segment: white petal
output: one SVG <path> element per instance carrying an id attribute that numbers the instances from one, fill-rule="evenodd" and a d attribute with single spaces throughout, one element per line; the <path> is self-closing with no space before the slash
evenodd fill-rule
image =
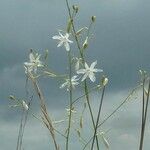
<path id="1" fill-rule="evenodd" d="M 92 63 L 90 67 L 91 69 L 95 69 L 94 68 L 97 63 L 97 61 L 96 61 Z"/>
<path id="2" fill-rule="evenodd" d="M 25 101 L 22 101 L 22 105 L 25 110 L 27 111 L 29 108 Z"/>
<path id="3" fill-rule="evenodd" d="M 51 38 L 56 39 L 60 40 L 61 37 L 57 35 L 56 35 Z"/>
<path id="4" fill-rule="evenodd" d="M 37 54 L 36 61 L 41 61 L 39 60 L 41 56 L 40 54 L 39 54 Z"/>
<path id="5" fill-rule="evenodd" d="M 34 64 L 32 63 L 26 62 L 23 64 L 27 67 L 32 66 Z"/>
<path id="6" fill-rule="evenodd" d="M 62 39 L 63 38 L 65 37 L 61 34 L 61 33 L 60 31 L 59 34 Z"/>
<path id="7" fill-rule="evenodd" d="M 73 81 L 78 80 L 76 78 L 78 77 L 76 75 L 72 77 L 71 80 Z"/>
<path id="8" fill-rule="evenodd" d="M 69 38 L 69 34 L 67 32 L 65 36 L 66 38 L 67 40 Z"/>
<path id="9" fill-rule="evenodd" d="M 93 69 L 93 72 L 103 72 L 103 70 L 101 69 Z"/>
<path id="10" fill-rule="evenodd" d="M 92 71 L 89 75 L 90 80 L 93 82 L 95 82 L 96 79 L 94 73 Z"/>
<path id="11" fill-rule="evenodd" d="M 88 69 L 89 69 L 89 67 L 85 61 L 85 68 Z"/>
<path id="12" fill-rule="evenodd" d="M 70 49 L 70 47 L 67 41 L 66 43 L 65 41 L 64 45 L 67 51 L 71 50 Z"/>
<path id="13" fill-rule="evenodd" d="M 85 74 L 86 73 L 86 69 L 79 69 L 81 70 L 77 70 L 77 74 Z"/>
<path id="14" fill-rule="evenodd" d="M 30 62 L 33 62 L 35 59 L 34 55 L 32 54 L 34 53 L 30 53 L 29 56 Z"/>
<path id="15" fill-rule="evenodd" d="M 68 83 L 66 82 L 64 83 L 59 87 L 62 88 L 66 87 Z"/>
<path id="16" fill-rule="evenodd" d="M 89 76 L 87 75 L 89 74 L 85 73 L 81 81 L 83 81 Z"/>
<path id="17" fill-rule="evenodd" d="M 68 39 L 67 41 L 70 43 L 72 43 L 74 42 Z"/>

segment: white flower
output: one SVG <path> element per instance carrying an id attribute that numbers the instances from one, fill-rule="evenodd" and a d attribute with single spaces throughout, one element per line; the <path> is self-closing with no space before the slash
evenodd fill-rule
<path id="1" fill-rule="evenodd" d="M 25 101 L 22 101 L 22 105 L 25 110 L 27 111 L 29 108 Z"/>
<path id="2" fill-rule="evenodd" d="M 70 50 L 70 46 L 69 43 L 73 43 L 73 41 L 69 40 L 69 34 L 67 33 L 64 35 L 62 35 L 59 31 L 59 35 L 56 35 L 51 38 L 55 39 L 60 41 L 59 42 L 57 46 L 58 47 L 62 46 L 63 44 L 66 49 L 66 51 L 69 51 Z"/>
<path id="3" fill-rule="evenodd" d="M 31 73 L 33 70 L 35 74 L 37 72 L 37 68 L 39 67 L 43 67 L 43 65 L 41 61 L 40 60 L 40 56 L 42 55 L 37 54 L 39 53 L 33 54 L 33 52 L 30 52 L 29 57 L 29 62 L 25 62 L 24 65 L 25 69 L 25 73 L 29 73 L 27 72 Z"/>
<path id="4" fill-rule="evenodd" d="M 70 79 L 66 79 L 66 80 L 60 87 L 60 88 L 64 88 L 67 87 L 67 91 L 69 91 L 70 87 L 71 86 L 72 86 L 73 90 L 75 87 L 75 86 L 79 84 L 78 82 L 79 78 L 76 77 L 78 76 L 73 76 L 71 79 L 71 84 L 70 86 Z"/>
<path id="5" fill-rule="evenodd" d="M 97 63 L 97 61 L 96 61 L 94 62 L 89 66 L 91 67 L 88 66 L 86 62 L 85 63 L 85 69 L 81 69 L 77 71 L 77 74 L 84 74 L 84 75 L 81 81 L 84 81 L 88 76 L 92 82 L 95 82 L 96 78 L 94 73 L 98 72 L 102 72 L 104 70 L 94 68 Z"/>

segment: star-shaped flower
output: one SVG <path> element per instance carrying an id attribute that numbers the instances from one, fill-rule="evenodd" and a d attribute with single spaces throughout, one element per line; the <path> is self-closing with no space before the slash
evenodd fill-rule
<path id="1" fill-rule="evenodd" d="M 74 90 L 75 86 L 79 84 L 78 82 L 79 78 L 76 77 L 78 76 L 73 76 L 71 79 L 71 85 L 70 84 L 70 79 L 66 79 L 66 80 L 60 87 L 60 88 L 64 88 L 67 87 L 67 91 L 71 90 L 70 89 L 70 86 L 73 86 L 72 87 Z"/>
<path id="2" fill-rule="evenodd" d="M 30 52 L 29 57 L 29 62 L 25 62 L 24 65 L 26 74 L 27 73 L 29 72 L 30 73 L 33 71 L 35 74 L 37 72 L 37 68 L 39 67 L 43 67 L 43 65 L 41 61 L 40 60 L 40 56 L 42 56 L 37 53 L 34 54 L 33 52 Z"/>
<path id="3" fill-rule="evenodd" d="M 55 39 L 60 41 L 59 42 L 57 46 L 58 47 L 59 47 L 63 45 L 64 45 L 64 46 L 66 50 L 66 51 L 70 51 L 70 47 L 69 43 L 73 43 L 73 41 L 69 40 L 69 34 L 67 33 L 64 35 L 63 36 L 61 32 L 59 32 L 59 35 L 56 35 L 51 38 Z"/>
<path id="4" fill-rule="evenodd" d="M 103 70 L 94 68 L 96 66 L 97 62 L 96 60 L 95 62 L 94 62 L 89 66 L 91 67 L 88 66 L 86 62 L 85 63 L 85 69 L 81 69 L 77 71 L 77 74 L 84 74 L 81 81 L 84 81 L 88 76 L 92 82 L 95 82 L 96 78 L 94 73 L 99 72 L 103 72 Z"/>

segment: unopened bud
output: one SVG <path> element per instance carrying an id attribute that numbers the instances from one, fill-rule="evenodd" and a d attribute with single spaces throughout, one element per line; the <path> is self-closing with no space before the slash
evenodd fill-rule
<path id="1" fill-rule="evenodd" d="M 92 16 L 91 18 L 92 22 L 95 22 L 96 18 L 96 16 Z"/>
<path id="2" fill-rule="evenodd" d="M 78 13 L 79 7 L 76 5 L 74 5 L 72 6 L 74 11 L 77 13 Z"/>
<path id="3" fill-rule="evenodd" d="M 49 52 L 47 48 L 45 51 L 45 57 L 44 55 L 45 61 L 48 57 L 48 54 Z"/>
<path id="4" fill-rule="evenodd" d="M 14 100 L 16 99 L 15 96 L 11 95 L 10 94 L 9 99 Z"/>
<path id="5" fill-rule="evenodd" d="M 103 77 L 101 81 L 103 86 L 106 86 L 108 82 L 108 78 L 104 77 Z"/>
<path id="6" fill-rule="evenodd" d="M 88 46 L 88 38 L 87 36 L 83 44 L 83 49 L 86 49 Z"/>
<path id="7" fill-rule="evenodd" d="M 71 28 L 73 20 L 71 19 L 68 20 L 67 29 L 67 33 L 70 33 Z"/>

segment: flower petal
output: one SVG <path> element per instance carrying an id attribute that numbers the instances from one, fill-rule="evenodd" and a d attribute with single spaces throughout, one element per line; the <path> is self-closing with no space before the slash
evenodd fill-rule
<path id="1" fill-rule="evenodd" d="M 83 81 L 88 77 L 88 73 L 85 73 L 81 81 Z"/>
<path id="2" fill-rule="evenodd" d="M 68 39 L 67 41 L 70 43 L 72 43 L 74 42 Z"/>
<path id="3" fill-rule="evenodd" d="M 85 68 L 88 69 L 89 69 L 89 67 L 85 61 Z"/>
<path id="4" fill-rule="evenodd" d="M 69 38 L 69 34 L 67 32 L 65 36 L 66 38 L 67 40 Z"/>
<path id="5" fill-rule="evenodd" d="M 64 83 L 59 87 L 62 88 L 66 87 L 68 83 L 66 82 Z"/>
<path id="6" fill-rule="evenodd" d="M 51 38 L 56 39 L 60 40 L 61 37 L 57 35 L 56 35 Z"/>
<path id="7" fill-rule="evenodd" d="M 35 58 L 32 52 L 29 54 L 30 63 L 31 61 L 32 63 L 35 59 Z"/>
<path id="8" fill-rule="evenodd" d="M 97 63 L 97 61 L 96 61 L 92 63 L 90 67 L 91 69 L 95 69 L 94 68 Z"/>
<path id="9" fill-rule="evenodd" d="M 86 73 L 86 69 L 79 69 L 81 70 L 77 70 L 77 74 L 85 74 Z"/>
<path id="10" fill-rule="evenodd" d="M 70 49 L 69 43 L 67 42 L 65 42 L 64 45 L 66 49 L 66 51 L 69 51 Z"/>
<path id="11" fill-rule="evenodd" d="M 90 72 L 89 77 L 92 82 L 95 82 L 96 78 L 93 72 Z"/>
<path id="12" fill-rule="evenodd" d="M 93 72 L 103 72 L 103 70 L 101 69 L 95 69 L 97 68 L 93 69 Z"/>

